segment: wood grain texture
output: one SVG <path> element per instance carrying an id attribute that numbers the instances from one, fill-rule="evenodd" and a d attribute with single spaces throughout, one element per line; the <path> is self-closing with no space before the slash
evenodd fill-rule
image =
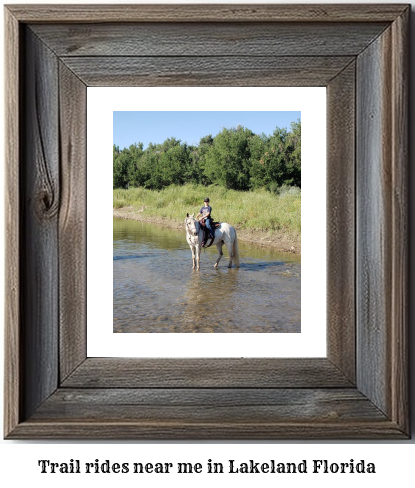
<path id="1" fill-rule="evenodd" d="M 397 352 L 392 331 L 403 326 L 404 309 L 396 316 L 392 301 L 394 280 L 402 281 L 402 276 L 397 274 L 398 270 L 393 268 L 394 246 L 400 246 L 400 251 L 404 251 L 405 244 L 399 245 L 397 235 L 393 240 L 393 229 L 399 228 L 404 232 L 403 223 L 402 203 L 397 209 L 393 207 L 393 194 L 400 193 L 401 187 L 394 187 L 393 176 L 396 171 L 397 176 L 405 165 L 403 157 L 392 158 L 394 137 L 399 127 L 392 111 L 396 105 L 396 116 L 403 108 L 396 100 L 396 93 L 392 92 L 393 67 L 392 60 L 395 55 L 397 46 L 392 46 L 392 32 L 389 28 L 377 42 L 372 44 L 361 56 L 358 61 L 358 75 L 357 82 L 359 87 L 358 108 L 358 144 L 357 163 L 359 178 L 357 185 L 357 211 L 358 215 L 357 236 L 358 241 L 357 254 L 358 329 L 360 336 L 357 354 L 359 365 L 358 387 L 388 415 L 392 414 L 392 401 L 391 364 L 392 356 Z M 373 353 L 369 355 L 364 351 L 370 347 Z M 394 223 L 396 210 L 398 222 Z M 401 93 L 402 87 L 394 87 Z"/>
<path id="2" fill-rule="evenodd" d="M 227 57 L 153 57 L 149 58 L 137 57 L 124 57 L 120 58 L 112 57 L 76 57 L 72 58 L 62 57 L 63 63 L 90 86 L 306 86 L 324 86 L 353 59 L 349 57 L 324 57 L 320 58 L 298 57 L 233 57 L 231 62 Z"/>
<path id="3" fill-rule="evenodd" d="M 4 435 L 6 435 L 18 425 L 20 419 L 19 406 L 21 402 L 21 395 L 22 381 L 20 367 L 21 350 L 20 345 L 20 330 L 19 326 L 21 318 L 20 303 L 20 250 L 20 150 L 20 146 L 19 89 L 20 81 L 19 64 L 21 45 L 19 26 L 14 17 L 6 9 L 5 14 L 5 46 L 6 50 L 5 63 L 5 94 L 5 110 L 6 114 L 5 129 L 5 182 L 5 287 L 5 354 L 4 365 L 5 369 L 4 394 L 5 403 L 4 412 Z"/>
<path id="4" fill-rule="evenodd" d="M 358 154 L 357 161 L 359 178 L 358 182 L 357 275 L 359 346 L 357 352 L 359 365 L 358 387 L 389 416 L 398 422 L 404 431 L 408 432 L 407 349 L 407 256 L 408 250 L 407 235 L 407 152 L 408 148 L 407 105 L 407 38 L 403 34 L 407 21 L 407 13 L 401 17 L 374 43 L 358 59 Z M 373 354 L 367 354 L 369 347 Z"/>
<path id="5" fill-rule="evenodd" d="M 23 184 L 22 189 L 22 240 L 21 265 L 23 270 L 21 299 L 22 313 L 22 355 L 24 380 L 23 397 L 24 402 L 23 416 L 28 417 L 58 386 L 58 326 L 59 307 L 58 284 L 58 250 L 57 246 L 58 234 L 58 213 L 60 196 L 59 185 L 60 176 L 59 167 L 60 156 L 59 147 L 59 91 L 57 58 L 29 31 L 25 32 L 26 47 L 25 68 L 25 133 L 24 162 L 21 167 Z"/>
<path id="6" fill-rule="evenodd" d="M 19 21 L 28 23 L 89 22 L 96 22 L 100 23 L 117 22 L 125 23 L 134 22 L 258 22 L 363 22 L 367 21 L 376 22 L 392 22 L 403 12 L 407 9 L 407 5 L 403 4 L 323 5 L 308 4 L 290 5 L 236 5 L 179 5 L 81 5 L 46 5 L 11 5 L 7 7 Z"/>
<path id="7" fill-rule="evenodd" d="M 337 367 L 333 366 L 327 359 L 241 359 L 160 359 L 118 358 L 89 358 L 61 385 L 65 387 L 78 388 L 84 387 L 105 388 L 147 388 L 254 388 L 293 388 L 350 387 L 352 384 Z"/>
<path id="8" fill-rule="evenodd" d="M 359 440 L 405 440 L 405 436 L 395 423 L 386 420 L 360 421 L 339 423 L 321 422 L 299 422 L 259 423 L 255 421 L 238 423 L 230 422 L 209 422 L 201 424 L 188 420 L 184 422 L 162 421 L 123 422 L 119 421 L 114 422 L 102 420 L 98 421 L 86 421 L 74 422 L 28 421 L 21 424 L 12 432 L 9 439 L 73 439 L 100 440 L 104 439 L 125 440 L 210 440 L 214 441 L 221 440 L 290 440 L 294 439 L 307 440 L 337 440 L 342 439 Z"/>
<path id="9" fill-rule="evenodd" d="M 245 422 L 271 425 L 278 422 L 297 423 L 314 422 L 340 424 L 352 421 L 387 421 L 386 417 L 366 398 L 354 388 L 330 389 L 255 389 L 233 389 L 200 388 L 194 389 L 159 389 L 71 389 L 63 388 L 47 399 L 30 419 L 38 421 L 62 421 L 80 422 L 98 418 L 107 421 L 129 422 L 134 418 L 134 422 L 191 422 L 195 424 L 216 423 L 220 422 L 238 424 Z"/>
<path id="10" fill-rule="evenodd" d="M 389 97 L 390 89 L 390 30 L 380 39 L 374 43 L 358 58 L 357 67 L 357 207 L 357 324 L 358 337 L 357 358 L 358 367 L 357 384 L 360 390 L 370 398 L 386 413 L 390 414 L 390 401 L 388 393 L 388 365 L 389 357 L 391 306 L 390 286 L 391 272 L 390 251 L 391 233 L 391 161 L 389 152 L 391 147 L 389 122 L 391 114 Z M 369 356 L 368 350 L 373 351 Z"/>
<path id="11" fill-rule="evenodd" d="M 86 265 L 85 261 L 86 249 L 86 117 L 85 111 L 87 88 L 79 79 L 60 62 L 59 71 L 60 165 L 61 180 L 60 197 L 60 206 L 58 222 L 59 272 L 59 323 L 60 365 L 59 372 L 61 381 L 75 369 L 86 357 Z"/>
<path id="12" fill-rule="evenodd" d="M 391 26 L 391 40 L 394 47 L 392 54 L 391 80 L 392 112 L 391 158 L 392 170 L 392 286 L 391 320 L 393 321 L 391 337 L 391 418 L 403 427 L 406 432 L 410 432 L 409 417 L 409 406 L 408 373 L 409 368 L 408 353 L 409 340 L 408 335 L 408 284 L 409 280 L 408 239 L 408 163 L 409 134 L 408 123 L 409 117 L 408 84 L 409 62 L 409 27 L 410 11 L 406 10 Z"/>
<path id="13" fill-rule="evenodd" d="M 355 143 L 355 62 L 351 62 L 327 87 L 327 130 L 329 135 L 327 145 L 327 343 L 328 357 L 354 383 L 356 376 L 355 350 L 356 346 L 355 333 L 356 319 L 355 300 Z"/>
<path id="14" fill-rule="evenodd" d="M 356 56 L 388 27 L 387 22 L 371 23 L 289 23 L 254 23 L 226 23 L 222 24 L 206 23 L 175 23 L 163 24 L 159 23 L 135 24 L 77 24 L 32 25 L 32 29 L 59 57 L 84 56 L 114 56 L 121 57 L 146 56 L 245 56 Z"/>

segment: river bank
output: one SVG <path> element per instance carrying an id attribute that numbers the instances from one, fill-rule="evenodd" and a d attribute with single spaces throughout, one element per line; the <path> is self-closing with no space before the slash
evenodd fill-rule
<path id="1" fill-rule="evenodd" d="M 272 247 L 277 249 L 282 252 L 288 252 L 297 254 L 301 254 L 301 241 L 293 241 L 286 239 L 284 235 L 278 235 L 275 231 L 272 233 L 250 229 L 242 229 L 235 226 L 237 232 L 238 240 L 251 243 L 263 247 Z M 113 217 L 150 223 L 157 225 L 175 229 L 184 230 L 184 224 L 170 219 L 146 215 L 144 206 L 140 210 L 136 210 L 131 206 L 118 208 L 113 208 Z"/>

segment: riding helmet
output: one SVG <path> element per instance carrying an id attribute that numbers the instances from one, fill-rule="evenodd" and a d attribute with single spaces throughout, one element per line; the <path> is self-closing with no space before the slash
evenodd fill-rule
<path id="1" fill-rule="evenodd" d="M 204 200 L 204 202 L 209 202 L 209 198 L 207 196 Z"/>

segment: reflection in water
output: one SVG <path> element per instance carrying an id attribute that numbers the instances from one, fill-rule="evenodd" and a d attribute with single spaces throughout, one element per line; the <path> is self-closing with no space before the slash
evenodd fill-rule
<path id="1" fill-rule="evenodd" d="M 229 315 L 227 310 L 232 309 L 233 297 L 237 289 L 238 273 L 238 268 L 230 269 L 226 268 L 222 271 L 220 267 L 202 275 L 197 270 L 192 270 L 191 278 L 187 282 L 186 289 L 182 299 L 182 303 L 184 308 L 183 319 L 184 326 L 180 332 L 217 332 L 219 323 L 211 318 L 221 313 L 220 328 L 226 327 L 226 332 L 239 332 L 234 326 L 233 319 Z M 215 295 L 214 290 L 221 290 L 220 296 Z"/>
<path id="2" fill-rule="evenodd" d="M 227 251 L 217 270 L 213 266 L 217 256 L 216 247 L 203 251 L 200 271 L 193 270 L 190 250 L 183 232 L 134 221 L 114 219 L 113 295 L 114 319 L 114 332 L 258 332 L 300 332 L 300 316 L 301 264 L 298 256 L 282 254 L 271 248 L 266 249 L 239 242 L 241 268 L 227 268 Z"/>

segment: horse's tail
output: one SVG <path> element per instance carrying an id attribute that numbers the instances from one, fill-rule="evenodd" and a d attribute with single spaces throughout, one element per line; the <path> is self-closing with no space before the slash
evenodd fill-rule
<path id="1" fill-rule="evenodd" d="M 240 264 L 239 259 L 239 253 L 238 242 L 237 237 L 236 230 L 234 230 L 234 234 L 233 251 L 233 260 L 236 266 L 239 267 Z"/>

